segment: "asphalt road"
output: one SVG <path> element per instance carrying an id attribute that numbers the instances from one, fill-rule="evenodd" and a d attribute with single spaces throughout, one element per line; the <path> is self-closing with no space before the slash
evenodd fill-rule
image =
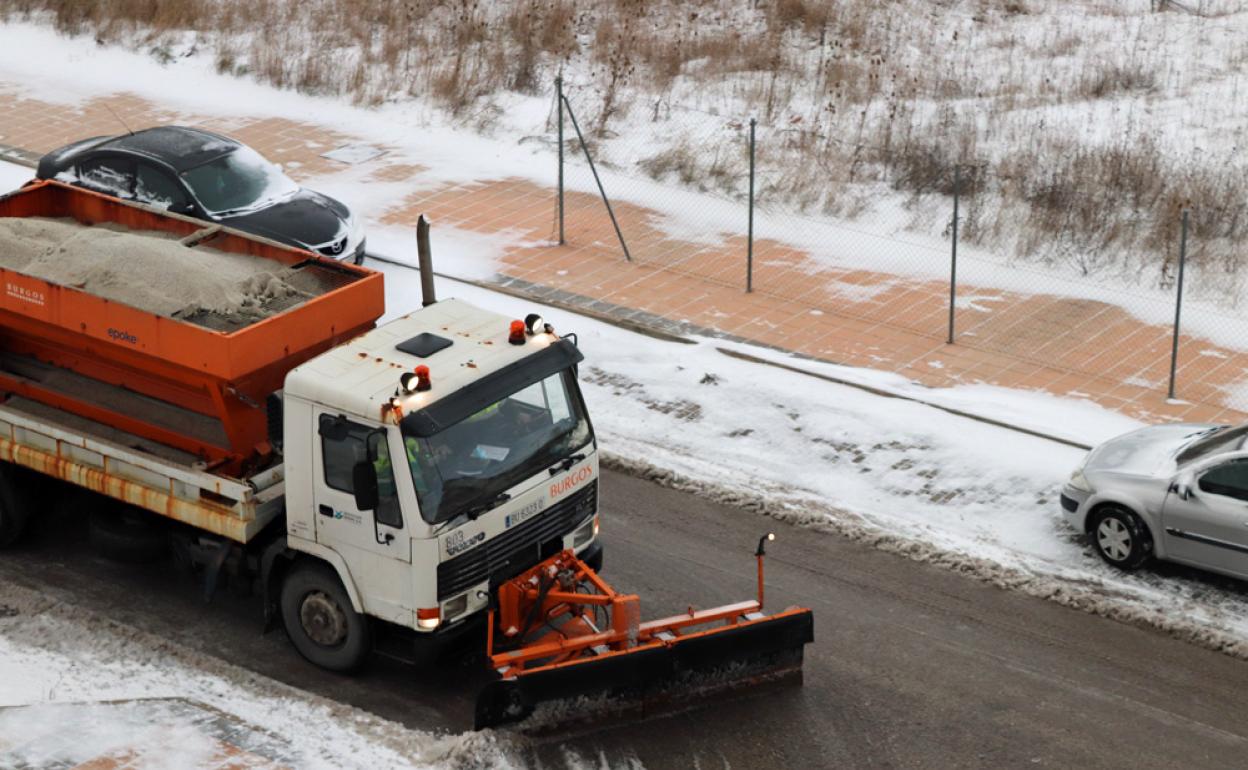
<path id="1" fill-rule="evenodd" d="M 1006 591 L 831 536 L 796 528 L 608 471 L 602 480 L 606 575 L 617 587 L 640 593 L 645 617 L 747 598 L 754 594 L 753 547 L 762 531 L 777 531 L 768 564 L 768 606 L 804 603 L 816 612 L 816 643 L 807 648 L 804 685 L 711 703 L 702 708 L 640 723 L 604 727 L 582 734 L 521 738 L 524 754 L 546 767 L 562 766 L 571 752 L 595 767 L 603 757 L 616 766 L 638 759 L 647 767 L 795 768 L 800 767 L 1241 767 L 1248 741 L 1248 664 L 1159 635 Z M 194 582 L 166 564 L 140 568 L 115 565 L 92 556 L 77 519 L 64 512 L 38 526 L 26 544 L 0 558 L 0 576 L 67 590 L 78 603 L 269 676 L 421 729 L 467 730 L 482 662 L 469 656 L 429 670 L 380 659 L 355 679 L 326 674 L 301 661 L 279 632 L 260 636 L 258 600 L 223 591 L 211 605 L 200 603 Z"/>

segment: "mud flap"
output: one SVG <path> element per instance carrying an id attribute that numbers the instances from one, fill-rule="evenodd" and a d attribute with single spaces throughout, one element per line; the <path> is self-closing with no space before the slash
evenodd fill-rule
<path id="1" fill-rule="evenodd" d="M 746 624 L 725 626 L 660 645 L 602 657 L 591 657 L 490 682 L 478 696 L 475 714 L 475 730 L 522 721 L 533 714 L 538 705 L 554 701 L 567 701 L 566 716 L 553 715 L 553 722 L 574 721 L 586 715 L 584 711 L 639 712 L 643 719 L 649 709 L 660 710 L 672 704 L 702 698 L 714 693 L 792 676 L 800 677 L 804 645 L 813 641 L 813 614 L 807 609 Z"/>

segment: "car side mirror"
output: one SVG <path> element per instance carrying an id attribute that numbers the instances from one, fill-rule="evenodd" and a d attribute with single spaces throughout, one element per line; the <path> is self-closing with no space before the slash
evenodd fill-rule
<path id="1" fill-rule="evenodd" d="M 187 215 L 191 215 L 195 213 L 195 204 L 190 202 L 179 203 L 181 204 L 176 203 L 171 205 L 168 210 L 176 214 Z"/>
<path id="2" fill-rule="evenodd" d="M 1175 480 L 1171 483 L 1170 491 L 1182 500 L 1189 500 L 1193 495 L 1191 484 L 1191 478 L 1186 476 Z"/>
<path id="3" fill-rule="evenodd" d="M 373 511 L 379 506 L 379 485 L 376 469 L 370 461 L 360 461 L 354 465 L 352 475 L 355 504 L 358 511 Z"/>

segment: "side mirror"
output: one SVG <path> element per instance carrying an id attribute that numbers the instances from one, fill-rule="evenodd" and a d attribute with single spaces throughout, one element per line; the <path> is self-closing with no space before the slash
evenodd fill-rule
<path id="1" fill-rule="evenodd" d="M 195 204 L 191 202 L 183 202 L 185 203 L 171 205 L 168 210 L 174 213 L 184 215 L 193 215 L 196 209 Z"/>
<path id="2" fill-rule="evenodd" d="M 374 465 L 368 461 L 362 461 L 355 464 L 353 468 L 353 484 L 355 503 L 357 510 L 364 511 L 373 511 L 379 506 L 379 487 L 377 474 Z"/>
<path id="3" fill-rule="evenodd" d="M 1182 500 L 1189 500 L 1193 495 L 1190 477 L 1186 476 L 1177 479 L 1172 482 L 1169 490 Z"/>

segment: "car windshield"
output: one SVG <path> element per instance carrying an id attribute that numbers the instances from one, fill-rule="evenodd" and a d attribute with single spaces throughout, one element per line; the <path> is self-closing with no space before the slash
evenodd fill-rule
<path id="1" fill-rule="evenodd" d="M 412 415 L 401 423 L 409 463 L 420 504 L 422 517 L 429 523 L 441 523 L 490 503 L 511 486 L 569 456 L 592 440 L 591 429 L 571 371 L 560 372 L 522 389 L 430 437 L 417 437 Z"/>
<path id="2" fill-rule="evenodd" d="M 205 210 L 214 215 L 255 208 L 290 195 L 299 190 L 298 185 L 274 165 L 248 147 L 240 146 L 234 151 L 201 165 L 182 172 L 181 176 Z"/>
<path id="3" fill-rule="evenodd" d="M 1233 427 L 1227 426 L 1219 426 L 1210 429 L 1181 450 L 1176 458 L 1176 465 L 1181 467 L 1199 459 L 1218 453 L 1242 449 L 1248 436 L 1248 424 Z"/>

